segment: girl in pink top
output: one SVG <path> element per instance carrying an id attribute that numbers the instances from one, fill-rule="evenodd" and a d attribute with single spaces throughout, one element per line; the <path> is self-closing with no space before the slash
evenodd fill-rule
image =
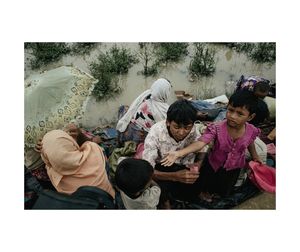
<path id="1" fill-rule="evenodd" d="M 226 120 L 208 126 L 205 133 L 200 137 L 198 141 L 179 151 L 170 152 L 162 161 L 162 165 L 169 166 L 173 164 L 177 158 L 181 158 L 189 153 L 200 151 L 206 145 L 212 142 L 213 148 L 205 160 L 201 169 L 199 183 L 201 186 L 202 198 L 208 201 L 212 201 L 212 194 L 215 193 L 226 196 L 231 192 L 236 182 L 239 175 L 240 169 L 244 167 L 246 163 L 245 156 L 246 149 L 248 148 L 253 160 L 262 162 L 256 152 L 254 142 L 255 138 L 259 135 L 260 130 L 249 123 L 255 116 L 256 107 L 258 98 L 248 91 L 241 91 L 233 94 L 230 98 L 227 108 Z"/>

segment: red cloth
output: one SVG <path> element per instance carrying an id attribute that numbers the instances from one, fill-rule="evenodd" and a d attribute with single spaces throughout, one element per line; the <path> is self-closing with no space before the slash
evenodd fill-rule
<path id="1" fill-rule="evenodd" d="M 271 193 L 275 193 L 276 191 L 276 172 L 275 168 L 268 166 L 267 165 L 258 163 L 259 162 L 250 161 L 248 165 L 251 170 L 251 172 L 249 176 L 249 179 L 260 189 Z"/>

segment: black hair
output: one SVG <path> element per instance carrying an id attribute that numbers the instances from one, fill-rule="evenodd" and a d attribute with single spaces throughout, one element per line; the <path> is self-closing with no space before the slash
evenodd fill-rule
<path id="1" fill-rule="evenodd" d="M 258 91 L 263 92 L 269 92 L 270 88 L 270 83 L 269 85 L 270 81 L 269 80 L 266 80 L 256 83 L 255 87 L 254 85 L 254 90 L 253 90 L 254 92 L 258 90 Z"/>
<path id="2" fill-rule="evenodd" d="M 230 97 L 228 105 L 229 104 L 234 107 L 245 107 L 250 113 L 251 114 L 256 113 L 257 111 L 258 102 L 259 98 L 255 96 L 253 92 L 246 90 L 241 90 L 236 92 Z"/>
<path id="3" fill-rule="evenodd" d="M 175 101 L 173 104 L 171 104 L 167 112 L 167 121 L 170 122 L 174 121 L 175 122 L 179 125 L 188 125 L 195 122 L 197 119 L 197 111 L 192 105 L 190 101 L 183 99 Z"/>
<path id="4" fill-rule="evenodd" d="M 269 114 L 270 114 L 267 104 L 261 99 L 258 99 L 257 108 L 255 114 L 256 114 L 254 118 L 250 121 L 248 122 L 250 123 L 254 125 L 254 126 L 258 126 L 259 124 L 264 122 L 265 120 L 269 118 Z"/>
<path id="5" fill-rule="evenodd" d="M 115 176 L 115 180 L 117 187 L 121 190 L 128 196 L 132 198 L 136 197 L 138 193 L 142 191 L 152 178 L 154 172 L 153 168 L 148 161 L 141 159 L 130 158 L 126 158 L 119 163 L 116 170 Z"/>

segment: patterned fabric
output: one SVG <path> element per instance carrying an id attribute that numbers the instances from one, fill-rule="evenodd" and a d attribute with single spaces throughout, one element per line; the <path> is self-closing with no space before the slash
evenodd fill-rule
<path id="1" fill-rule="evenodd" d="M 124 132 L 127 128 L 132 119 L 134 119 L 138 110 L 141 110 L 140 107 L 148 97 L 147 104 L 147 111 L 151 111 L 151 115 L 152 115 L 155 122 L 157 122 L 166 119 L 166 115 L 169 105 L 166 103 L 170 95 L 171 89 L 171 84 L 166 79 L 160 78 L 153 83 L 150 89 L 147 90 L 137 97 L 130 106 L 128 110 L 124 115 L 118 122 L 116 128 L 120 132 Z M 120 115 L 120 109 L 119 112 Z"/>
<path id="2" fill-rule="evenodd" d="M 127 127 L 126 131 L 122 132 L 119 132 L 119 144 L 123 146 L 127 141 L 133 141 L 137 144 L 144 142 L 147 132 L 143 130 L 142 130 L 132 123 L 129 123 L 128 127 Z"/>
<path id="3" fill-rule="evenodd" d="M 166 121 L 161 121 L 152 126 L 145 140 L 143 156 L 143 159 L 147 160 L 155 168 L 155 164 L 159 162 L 163 157 L 167 155 L 168 152 L 182 149 L 186 147 L 192 143 L 196 141 L 196 139 L 200 137 L 196 130 L 196 127 L 194 126 L 191 131 L 185 139 L 181 141 L 177 142 L 170 136 L 166 125 Z M 184 165 L 188 165 L 194 163 L 195 154 L 191 153 L 181 159 L 176 159 L 175 163 Z"/>
<path id="4" fill-rule="evenodd" d="M 238 168 L 243 168 L 246 163 L 245 158 L 245 154 L 246 150 L 250 144 L 254 142 L 256 138 L 260 133 L 260 129 L 259 129 L 248 123 L 246 123 L 246 127 L 245 132 L 243 136 L 234 141 L 228 133 L 227 126 L 227 119 L 219 123 L 210 124 L 207 128 L 205 132 L 198 140 L 207 143 L 214 141 L 214 145 L 210 153 L 208 158 L 211 166 L 216 171 L 223 166 L 226 170 L 230 170 Z"/>
<path id="5" fill-rule="evenodd" d="M 43 166 L 39 168 L 35 169 L 31 171 L 32 175 L 38 179 L 39 180 L 46 181 L 50 181 L 49 177 L 46 170 L 44 162 L 43 161 Z"/>
<path id="6" fill-rule="evenodd" d="M 44 167 L 44 163 L 42 159 L 41 158 L 40 153 L 36 152 L 32 147 L 29 147 L 25 146 L 24 151 L 24 162 L 27 169 L 32 171 L 33 170 L 38 169 Z"/>
<path id="7" fill-rule="evenodd" d="M 137 198 L 136 199 L 132 199 L 126 195 L 122 190 L 121 193 L 121 197 L 123 202 L 126 209 L 157 209 L 157 205 L 158 205 L 161 192 L 161 189 L 157 186 L 153 186 L 148 188 Z"/>
<path id="8" fill-rule="evenodd" d="M 55 129 L 61 129 L 73 119 L 83 114 L 85 109 L 85 105 L 88 97 L 94 86 L 97 81 L 91 76 L 74 67 L 67 67 L 64 66 L 45 72 L 39 75 L 32 76 L 25 81 L 25 145 L 28 147 L 34 147 L 38 139 L 43 137 L 48 131 Z"/>
<path id="9" fill-rule="evenodd" d="M 245 90 L 254 91 L 255 86 L 259 83 L 260 83 L 264 82 L 269 84 L 270 82 L 270 81 L 261 77 L 255 76 L 250 76 L 246 78 L 242 75 L 240 78 L 240 79 L 237 84 L 237 90 Z"/>
<path id="10" fill-rule="evenodd" d="M 137 110 L 137 111 L 134 117 L 131 121 L 132 123 L 142 130 L 149 132 L 150 128 L 155 124 L 155 121 L 151 110 L 150 109 L 149 103 L 149 99 L 146 99 L 140 106 Z"/>

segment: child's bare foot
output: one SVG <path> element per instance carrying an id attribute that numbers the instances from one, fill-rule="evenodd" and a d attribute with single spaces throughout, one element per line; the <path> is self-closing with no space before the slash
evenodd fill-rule
<path id="1" fill-rule="evenodd" d="M 200 199 L 205 201 L 208 202 L 212 202 L 213 198 L 213 195 L 207 192 L 201 192 L 199 195 Z"/>

